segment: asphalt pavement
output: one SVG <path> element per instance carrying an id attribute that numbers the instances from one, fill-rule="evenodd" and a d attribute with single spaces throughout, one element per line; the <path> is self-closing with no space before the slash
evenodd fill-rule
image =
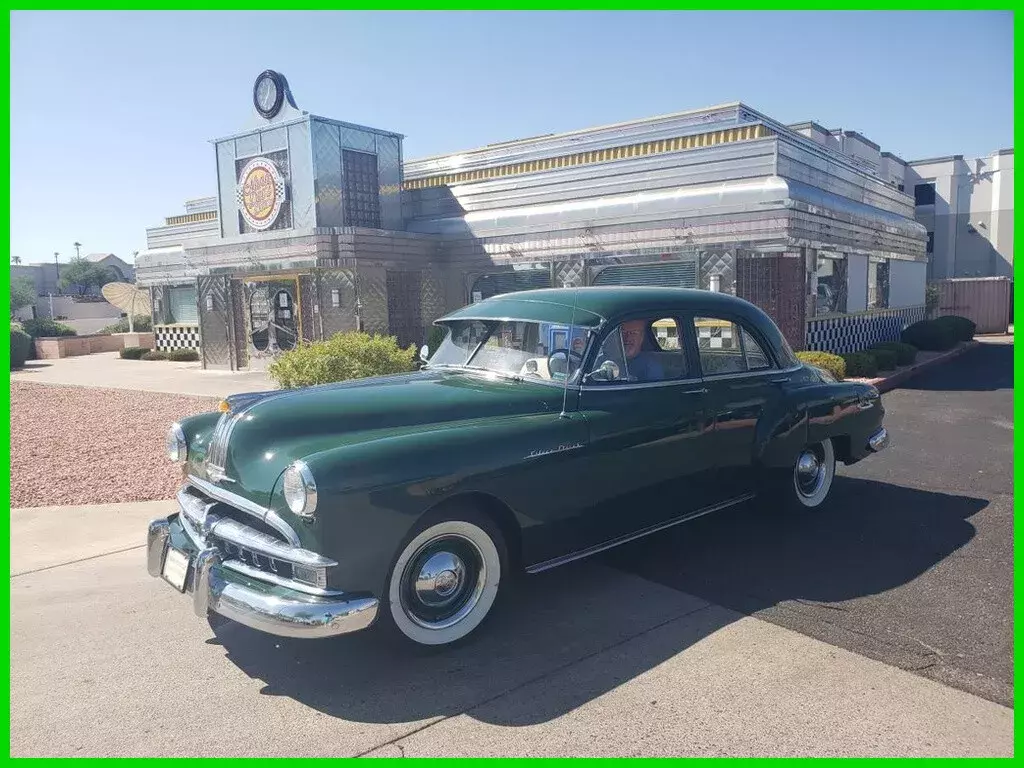
<path id="1" fill-rule="evenodd" d="M 882 397 L 892 443 L 884 453 L 837 471 L 830 509 L 822 515 L 784 516 L 762 501 L 692 522 L 606 554 L 603 561 L 629 572 L 1009 706 L 1013 704 L 1012 665 L 1013 485 L 1012 478 L 1013 388 L 1013 344 L 984 344 L 946 364 L 924 373 Z"/>

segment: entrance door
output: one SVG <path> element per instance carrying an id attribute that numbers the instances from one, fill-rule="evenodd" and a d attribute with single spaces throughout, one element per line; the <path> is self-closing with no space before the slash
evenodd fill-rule
<path id="1" fill-rule="evenodd" d="M 301 335 L 299 295 L 297 278 L 246 279 L 245 283 L 248 361 L 250 370 L 264 370 L 279 353 L 296 348 Z"/>

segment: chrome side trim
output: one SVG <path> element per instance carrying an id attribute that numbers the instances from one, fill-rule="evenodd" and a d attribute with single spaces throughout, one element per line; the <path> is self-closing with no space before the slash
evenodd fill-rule
<path id="1" fill-rule="evenodd" d="M 687 385 L 700 384 L 703 380 L 699 378 L 688 378 L 684 379 L 675 379 L 650 382 L 642 382 L 623 384 L 615 384 L 601 385 L 592 383 L 587 383 L 582 386 L 583 393 L 613 390 L 622 390 L 655 388 L 678 385 Z"/>
<path id="2" fill-rule="evenodd" d="M 748 493 L 730 500 L 706 507 L 680 516 L 666 522 L 653 525 L 639 531 L 619 537 L 574 553 L 565 555 L 527 567 L 526 572 L 532 574 L 541 572 L 584 558 L 697 518 L 744 502 L 753 499 L 756 494 Z"/>
<path id="3" fill-rule="evenodd" d="M 221 562 L 223 567 L 237 572 L 256 580 L 267 582 L 293 590 L 317 596 L 336 596 L 344 594 L 342 591 L 323 589 L 291 579 L 287 579 L 273 573 L 254 568 L 241 561 L 232 559 Z"/>
<path id="4" fill-rule="evenodd" d="M 297 547 L 301 546 L 301 541 L 294 530 L 277 512 L 195 476 L 189 474 L 187 482 L 208 496 L 254 516 L 265 522 L 281 533 L 290 544 Z"/>
<path id="5" fill-rule="evenodd" d="M 748 371 L 732 373 L 718 374 L 705 374 L 702 380 L 709 381 L 728 380 L 749 377 L 759 377 L 771 375 L 781 375 L 794 373 L 800 370 L 802 366 L 798 365 L 783 369 L 773 367 L 755 371 Z"/>
<path id="6" fill-rule="evenodd" d="M 149 574 L 154 577 L 162 576 L 163 563 L 170 531 L 168 519 L 158 519 L 150 522 L 147 534 L 147 569 Z"/>

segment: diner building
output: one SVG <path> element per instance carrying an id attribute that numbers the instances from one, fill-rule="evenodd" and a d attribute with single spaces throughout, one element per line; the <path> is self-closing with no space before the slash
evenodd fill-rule
<path id="1" fill-rule="evenodd" d="M 733 293 L 761 306 L 775 319 L 793 347 L 845 352 L 897 337 L 904 326 L 924 317 L 927 233 L 914 218 L 915 206 L 878 146 L 853 131 L 827 130 L 814 123 L 786 126 L 740 102 L 504 143 L 449 154 L 406 161 L 399 133 L 321 117 L 299 109 L 283 76 L 269 71 L 259 75 L 253 90 L 254 126 L 214 141 L 217 197 L 187 204 L 185 213 L 147 231 L 150 247 L 136 258 L 137 283 L 152 289 L 158 346 L 198 345 L 207 368 L 260 369 L 280 351 L 348 329 L 391 333 L 404 344 L 423 344 L 434 320 L 457 307 L 504 292 L 549 286 L 670 285 Z"/>

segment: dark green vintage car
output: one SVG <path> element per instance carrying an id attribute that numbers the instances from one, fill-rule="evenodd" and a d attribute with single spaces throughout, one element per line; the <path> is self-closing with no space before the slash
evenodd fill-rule
<path id="1" fill-rule="evenodd" d="M 748 302 L 726 295 L 688 289 L 596 287 L 509 293 L 465 307 L 439 320 L 447 335 L 421 371 L 303 389 L 233 396 L 216 412 L 188 418 L 170 427 L 168 455 L 184 467 L 178 513 L 151 523 L 148 533 L 148 570 L 191 596 L 200 617 L 211 611 L 265 632 L 294 637 L 326 637 L 385 623 L 419 644 L 440 645 L 461 639 L 478 627 L 514 574 L 542 571 L 760 496 L 767 515 L 779 509 L 818 510 L 829 496 L 837 461 L 850 464 L 887 447 L 884 410 L 875 387 L 840 381 L 798 360 L 769 316 Z"/>

